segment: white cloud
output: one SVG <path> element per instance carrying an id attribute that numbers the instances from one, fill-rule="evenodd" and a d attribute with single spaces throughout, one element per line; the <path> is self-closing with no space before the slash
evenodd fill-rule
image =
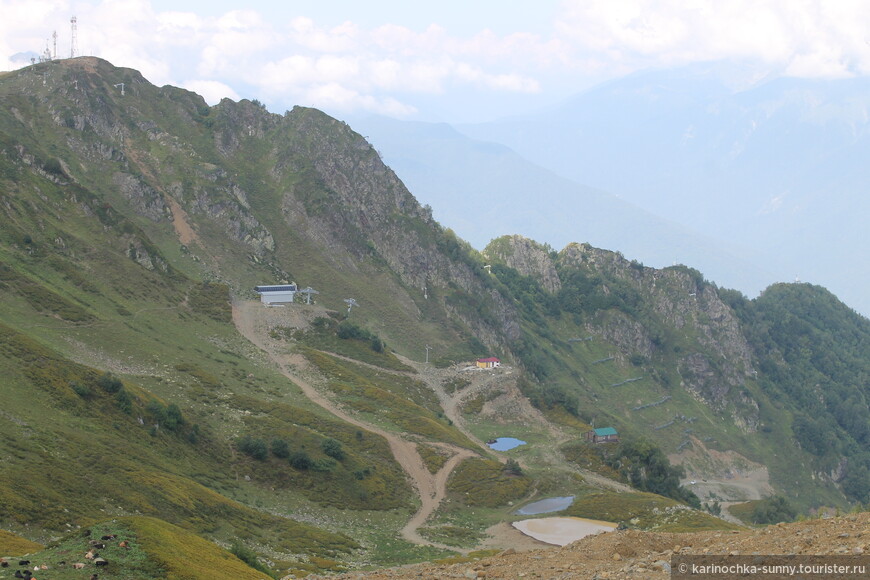
<path id="1" fill-rule="evenodd" d="M 53 29 L 59 30 L 58 51 L 61 57 L 69 51 L 69 19 L 75 10 L 79 18 L 79 53 L 100 56 L 118 65 L 139 69 L 152 83 L 202 87 L 212 94 L 243 94 L 288 106 L 301 99 L 316 106 L 315 98 L 349 109 L 413 111 L 407 102 L 426 95 L 442 99 L 480 97 L 481 103 L 497 94 L 520 97 L 544 94 L 558 83 L 564 91 L 579 91 L 586 79 L 613 77 L 643 68 L 731 58 L 753 59 L 788 75 L 831 78 L 870 73 L 870 1 L 851 0 L 564 0 L 552 15 L 552 25 L 530 31 L 519 7 L 510 29 L 505 13 L 490 22 L 500 30 L 482 26 L 476 30 L 441 17 L 437 24 L 416 19 L 414 28 L 385 14 L 382 20 L 348 21 L 309 16 L 323 7 L 306 8 L 310 14 L 279 17 L 254 3 L 254 8 L 206 13 L 186 5 L 156 11 L 150 0 L 79 0 L 74 6 L 67 0 L 0 0 L 0 68 L 22 66 L 8 60 L 15 52 L 42 51 Z M 483 8 L 476 7 L 477 22 L 488 22 Z M 549 10 L 551 5 L 530 6 L 527 10 Z"/>
<path id="2" fill-rule="evenodd" d="M 556 24 L 557 33 L 577 57 L 575 62 L 591 66 L 612 66 L 625 70 L 654 66 L 683 64 L 697 61 L 739 58 L 756 60 L 804 76 L 834 77 L 867 72 L 870 68 L 870 52 L 865 42 L 870 28 L 870 3 L 858 0 L 730 0 L 726 2 L 703 0 L 688 2 L 681 0 L 571 0 L 563 3 L 562 12 Z"/>
<path id="3" fill-rule="evenodd" d="M 317 103 L 317 106 L 332 110 L 345 111 L 363 110 L 391 116 L 405 117 L 413 114 L 417 111 L 413 106 L 405 104 L 393 98 L 378 98 L 374 96 L 360 93 L 336 83 L 328 83 L 309 88 L 305 93 L 306 102 Z"/>
<path id="4" fill-rule="evenodd" d="M 221 82 L 210 80 L 204 80 L 195 79 L 183 82 L 183 88 L 199 94 L 210 105 L 214 105 L 220 102 L 223 98 L 227 98 L 238 101 L 242 98 L 229 86 Z"/>
<path id="5" fill-rule="evenodd" d="M 386 90 L 394 90 L 400 88 L 403 79 L 402 74 L 403 67 L 397 60 L 391 59 L 382 59 L 368 62 L 367 71 L 371 83 Z"/>
<path id="6" fill-rule="evenodd" d="M 357 26 L 352 23 L 348 22 L 328 30 L 317 27 L 311 18 L 299 17 L 292 20 L 290 24 L 289 36 L 295 44 L 305 49 L 325 53 L 336 53 L 352 51 L 357 48 L 357 38 L 358 31 Z"/>

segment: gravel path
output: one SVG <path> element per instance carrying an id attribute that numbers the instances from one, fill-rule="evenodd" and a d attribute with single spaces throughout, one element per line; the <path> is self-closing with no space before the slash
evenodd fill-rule
<path id="1" fill-rule="evenodd" d="M 412 543 L 463 552 L 456 548 L 428 541 L 419 534 L 418 530 L 438 507 L 445 496 L 447 480 L 451 471 L 463 459 L 476 455 L 473 451 L 453 446 L 448 446 L 453 455 L 436 474 L 430 474 L 417 450 L 416 443 L 406 440 L 398 435 L 366 422 L 344 410 L 326 397 L 294 370 L 302 361 L 297 357 L 281 352 L 281 344 L 270 338 L 265 316 L 275 317 L 289 312 L 293 309 L 266 309 L 259 302 L 247 301 L 233 303 L 233 321 L 239 332 L 253 344 L 269 356 L 278 367 L 281 373 L 299 387 L 310 400 L 341 420 L 382 437 L 386 439 L 396 460 L 407 474 L 419 497 L 421 506 L 401 531 L 402 537 Z M 438 446 L 444 448 L 445 443 Z"/>

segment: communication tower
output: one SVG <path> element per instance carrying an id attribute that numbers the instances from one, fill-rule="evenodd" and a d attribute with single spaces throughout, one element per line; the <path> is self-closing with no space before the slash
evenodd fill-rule
<path id="1" fill-rule="evenodd" d="M 70 21 L 71 25 L 71 39 L 70 58 L 76 57 L 78 53 L 77 38 L 77 16 L 72 16 Z"/>
<path id="2" fill-rule="evenodd" d="M 57 57 L 57 33 L 55 30 L 52 35 L 53 43 L 53 48 L 52 59 L 56 59 Z"/>
<path id="3" fill-rule="evenodd" d="M 45 49 L 43 53 L 39 58 L 40 63 L 44 62 L 48 62 L 52 60 L 51 52 L 51 48 L 49 39 L 46 39 L 46 45 Z"/>

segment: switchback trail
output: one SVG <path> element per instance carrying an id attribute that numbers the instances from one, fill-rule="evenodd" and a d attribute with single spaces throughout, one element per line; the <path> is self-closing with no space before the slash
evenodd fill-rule
<path id="1" fill-rule="evenodd" d="M 233 321 L 240 334 L 269 356 L 283 375 L 297 385 L 310 400 L 341 420 L 360 428 L 376 434 L 386 439 L 396 460 L 407 474 L 418 494 L 421 504 L 419 509 L 401 531 L 402 537 L 412 543 L 463 552 L 454 547 L 427 541 L 417 531 L 438 507 L 445 495 L 447 478 L 455 466 L 464 459 L 476 454 L 471 450 L 438 443 L 439 447 L 446 447 L 454 454 L 434 476 L 426 467 L 414 443 L 348 413 L 326 397 L 292 369 L 301 360 L 283 351 L 282 344 L 270 338 L 265 319 L 266 308 L 260 302 L 246 301 L 233 301 Z"/>

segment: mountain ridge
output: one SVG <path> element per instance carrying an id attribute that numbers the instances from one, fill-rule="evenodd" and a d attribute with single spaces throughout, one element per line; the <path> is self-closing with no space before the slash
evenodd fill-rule
<path id="1" fill-rule="evenodd" d="M 677 262 L 700 266 L 715 279 L 753 295 L 772 281 L 791 277 L 791 272 L 777 270 L 776 265 L 764 267 L 752 261 L 751 251 L 733 240 L 729 243 L 715 240 L 637 204 L 616 196 L 606 190 L 585 186 L 580 178 L 568 179 L 492 140 L 475 140 L 465 137 L 461 130 L 450 125 L 405 122 L 373 117 L 360 117 L 351 120 L 375 144 L 386 160 L 426 204 L 434 206 L 436 215 L 480 250 L 507 230 L 559 248 L 577 240 L 620 251 L 647 263 L 663 267 Z"/>
<path id="2" fill-rule="evenodd" d="M 869 309 L 859 289 L 868 274 L 855 264 L 854 250 L 867 245 L 863 229 L 853 216 L 866 214 L 865 198 L 860 194 L 867 174 L 860 160 L 866 148 L 867 83 L 863 78 L 816 81 L 771 75 L 756 79 L 749 71 L 735 75 L 748 79 L 745 83 L 730 82 L 734 67 L 727 63 L 715 62 L 669 70 L 644 71 L 594 87 L 558 106 L 528 117 L 456 127 L 467 136 L 508 145 L 524 157 L 573 181 L 606 190 L 651 212 L 700 231 L 724 244 L 738 239 L 753 255 L 746 258 L 776 274 L 764 284 L 798 278 L 829 287 L 866 316 Z M 762 288 L 747 288 L 717 273 L 716 281 L 751 294 Z M 707 261 L 696 261 L 692 265 L 711 272 Z"/>
<path id="3" fill-rule="evenodd" d="M 224 549 L 238 542 L 269 562 L 271 573 L 298 574 L 432 559 L 481 546 L 491 525 L 516 518 L 511 508 L 532 492 L 577 495 L 579 516 L 602 494 L 623 508 L 609 517 L 659 526 L 652 506 L 674 506 L 672 529 L 733 525 L 678 502 L 713 505 L 730 493 L 722 467 L 708 473 L 723 480 L 699 501 L 663 456 L 696 445 L 720 453 L 739 450 L 749 462 L 768 464 L 771 485 L 801 509 L 854 504 L 866 496 L 862 422 L 867 416 L 867 322 L 821 288 L 801 284 L 773 287 L 756 300 L 717 286 L 686 265 L 657 269 L 588 244 L 570 244 L 560 251 L 520 236 L 497 237 L 481 253 L 435 221 L 362 136 L 341 121 L 304 107 L 276 116 L 254 101 L 224 101 L 212 108 L 192 92 L 150 85 L 140 74 L 90 57 L 37 64 L 0 79 L 0 208 L 5 221 L 0 237 L 0 366 L 6 374 L 0 468 L 1 523 L 31 539 L 52 540 L 113 516 L 147 515 L 186 528 Z M 410 543 L 400 532 L 418 509 L 419 494 L 379 430 L 405 442 L 444 484 L 444 498 Z M 317 289 L 313 305 L 301 301 L 268 311 L 256 301 L 255 284 L 292 282 Z M 271 356 L 233 326 L 233 303 L 269 313 L 259 335 L 300 381 L 289 380 Z M 581 443 L 590 425 L 614 424 L 627 442 L 618 448 Z M 528 444 L 510 452 L 494 452 L 480 443 L 507 433 L 521 435 Z M 301 380 L 356 420 L 350 423 L 306 395 Z M 421 381 L 399 357 L 445 371 Z M 499 370 L 474 371 L 476 357 L 500 357 Z M 444 446 L 458 443 L 478 456 L 459 462 Z M 601 474 L 620 479 L 617 490 L 600 487 Z M 671 497 L 623 491 L 626 484 Z M 818 383 L 833 398 L 818 402 Z M 17 485 L 30 468 L 29 486 Z"/>

